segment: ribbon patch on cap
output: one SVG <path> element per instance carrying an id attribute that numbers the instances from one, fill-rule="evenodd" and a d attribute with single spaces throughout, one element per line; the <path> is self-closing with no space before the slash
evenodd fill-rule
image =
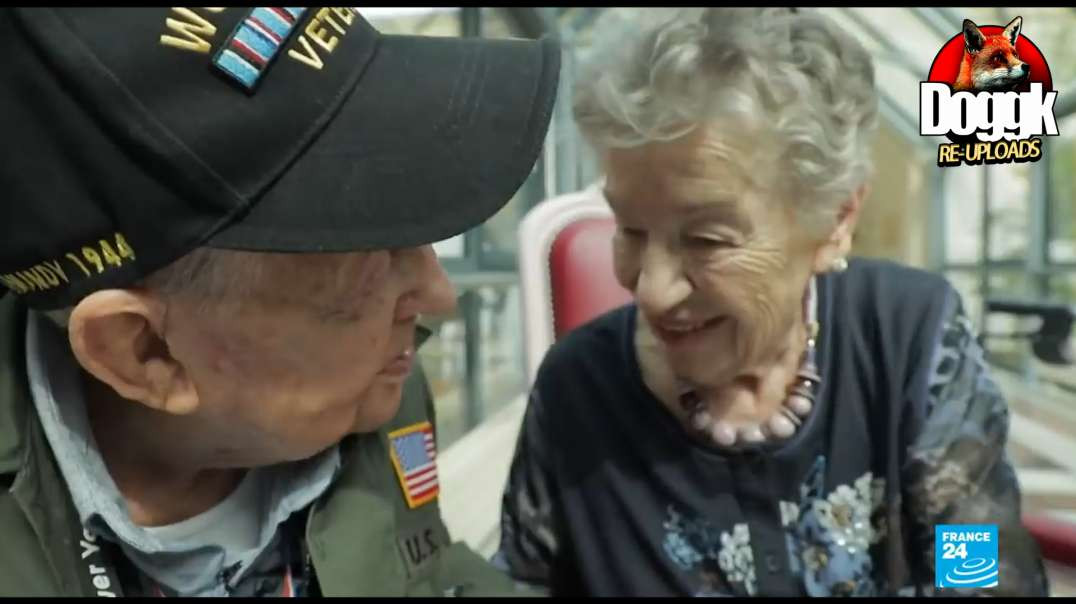
<path id="1" fill-rule="evenodd" d="M 436 498 L 439 493 L 439 486 L 436 463 L 436 449 L 432 425 L 426 421 L 397 430 L 388 434 L 390 456 L 409 508 L 414 509 Z"/>
<path id="2" fill-rule="evenodd" d="M 244 18 L 214 56 L 212 64 L 249 91 L 253 91 L 259 80 L 294 30 L 296 25 L 307 8 L 256 7 Z"/>

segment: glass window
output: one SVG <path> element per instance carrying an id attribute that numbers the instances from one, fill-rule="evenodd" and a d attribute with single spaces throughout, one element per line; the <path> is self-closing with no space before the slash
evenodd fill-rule
<path id="1" fill-rule="evenodd" d="M 418 357 L 427 378 L 435 404 L 437 419 L 438 446 L 443 450 L 466 432 L 466 390 L 464 386 L 466 378 L 465 325 L 458 311 L 454 316 L 432 324 L 426 323 L 434 332 L 420 349 Z"/>
<path id="2" fill-rule="evenodd" d="M 480 408 L 480 418 L 487 418 L 523 394 L 526 386 L 525 366 L 523 355 L 519 289 L 517 285 L 496 285 L 479 287 L 476 292 L 480 304 L 479 319 L 481 323 L 482 340 L 480 348 L 478 374 L 482 380 Z"/>
<path id="3" fill-rule="evenodd" d="M 1019 335 L 1029 333 L 1035 330 L 1039 322 L 1036 318 L 1018 316 L 1005 313 L 990 313 L 987 317 L 982 332 L 987 335 L 986 345 L 991 361 L 998 365 L 1016 370 L 1023 370 L 1030 361 L 1032 356 L 1028 339 Z M 1027 302 L 1036 299 L 1033 286 L 1027 274 L 1018 270 L 994 270 L 988 276 L 989 292 L 989 299 Z"/>
<path id="4" fill-rule="evenodd" d="M 1049 190 L 1050 216 L 1049 227 L 1050 231 L 1049 254 L 1051 262 L 1076 262 L 1076 180 L 1073 175 L 1076 174 L 1076 114 L 1061 120 L 1058 125 L 1060 136 L 1049 139 L 1046 157 L 1042 161 L 1049 161 L 1050 186 Z"/>
<path id="5" fill-rule="evenodd" d="M 845 8 L 829 7 L 818 8 L 818 11 L 837 23 L 843 30 L 856 38 L 870 53 L 874 58 L 885 54 L 885 49 L 880 40 L 868 34 L 850 15 Z"/>
<path id="6" fill-rule="evenodd" d="M 875 69 L 875 78 L 881 93 L 893 101 L 901 110 L 904 117 L 911 120 L 916 132 L 920 131 L 919 124 L 919 83 L 926 79 L 926 70 L 922 74 L 913 73 L 900 63 L 883 56 L 876 56 L 874 61 Z"/>
<path id="7" fill-rule="evenodd" d="M 980 259 L 983 206 L 983 175 L 981 167 L 963 165 L 958 167 L 946 168 L 944 174 L 944 201 L 946 214 L 945 255 L 947 263 L 975 263 Z"/>
<path id="8" fill-rule="evenodd" d="M 533 168 L 529 177 L 506 205 L 480 227 L 481 241 L 481 250 L 480 267 L 484 269 L 516 270 L 516 255 L 518 248 L 518 230 L 520 222 L 528 210 L 542 200 L 544 185 L 540 163 Z"/>
<path id="9" fill-rule="evenodd" d="M 1018 14 L 1024 14 L 1026 10 L 1020 9 L 1014 13 L 1011 9 L 1000 7 L 961 7 L 959 8 L 950 8 L 949 11 L 954 11 L 956 15 L 961 18 L 969 18 L 978 25 L 1005 25 L 1010 21 Z M 959 33 L 959 23 L 954 31 L 954 33 Z M 1025 19 L 1025 27 L 1027 24 L 1027 19 Z"/>
<path id="10" fill-rule="evenodd" d="M 481 273 L 456 288 L 462 291 L 455 315 L 437 322 L 425 322 L 434 332 L 420 350 L 419 357 L 429 382 L 436 406 L 439 447 L 446 448 L 476 425 L 524 394 L 526 386 L 518 285 L 512 280 L 493 283 L 497 278 L 490 277 L 488 286 L 480 284 L 482 277 Z M 467 367 L 469 356 L 473 355 L 474 367 Z M 469 384 L 469 375 L 475 381 Z"/>
<path id="11" fill-rule="evenodd" d="M 975 271 L 967 270 L 951 270 L 946 273 L 946 277 L 960 295 L 965 312 L 976 325 L 981 325 L 982 298 L 979 277 Z"/>
<path id="12" fill-rule="evenodd" d="M 898 20 L 911 28 L 910 34 L 901 30 L 899 38 L 894 41 L 885 33 L 889 27 L 886 23 L 891 11 L 903 12 L 907 9 L 881 8 L 858 9 L 829 7 L 817 9 L 836 23 L 844 30 L 856 38 L 870 53 L 874 61 L 876 82 L 881 95 L 900 108 L 903 119 L 913 120 L 918 132 L 919 84 L 927 75 L 930 63 L 941 43 L 921 42 L 932 47 L 931 56 L 921 68 L 918 64 L 921 60 L 910 54 L 908 50 L 913 45 L 902 40 L 906 36 L 934 38 L 930 31 L 911 14 L 901 15 Z"/>
<path id="13" fill-rule="evenodd" d="M 480 12 L 481 26 L 481 33 L 483 37 L 492 38 L 513 38 L 524 37 L 516 31 L 506 13 L 508 9 L 501 7 L 483 7 Z"/>
<path id="14" fill-rule="evenodd" d="M 898 49 L 908 57 L 909 63 L 922 71 L 922 80 L 926 76 L 936 55 L 946 40 L 937 34 L 926 24 L 916 17 L 911 9 L 904 7 L 872 7 L 868 8 L 847 8 L 848 11 L 854 13 L 891 46 Z M 959 23 L 951 35 L 959 33 Z M 918 95 L 918 85 L 914 90 Z"/>
<path id="15" fill-rule="evenodd" d="M 950 264 L 979 263 L 982 259 L 983 178 L 988 179 L 990 204 L 989 260 L 993 261 L 1006 260 L 1023 260 L 1028 249 L 1031 171 L 1035 164 L 1026 163 L 986 166 L 963 166 L 946 168 L 944 194 L 946 217 L 946 261 Z"/>
<path id="16" fill-rule="evenodd" d="M 1005 270 L 993 269 L 988 277 L 989 295 L 993 297 L 1000 297 L 1022 299 L 1031 299 L 1037 297 L 1031 277 L 1021 269 Z"/>
<path id="17" fill-rule="evenodd" d="M 1051 299 L 1057 302 L 1071 304 L 1076 304 L 1076 271 L 1068 273 L 1055 275 L 1050 278 Z"/>
<path id="18" fill-rule="evenodd" d="M 442 241 L 436 242 L 432 245 L 438 257 L 442 259 L 452 259 L 464 257 L 465 248 L 464 243 L 464 236 L 461 234 Z"/>
<path id="19" fill-rule="evenodd" d="M 989 181 L 989 207 L 990 225 L 989 256 L 991 260 L 1022 260 L 1027 252 L 1029 229 L 1030 185 L 1031 163 L 1020 164 L 1003 164 L 987 166 L 986 170 Z"/>

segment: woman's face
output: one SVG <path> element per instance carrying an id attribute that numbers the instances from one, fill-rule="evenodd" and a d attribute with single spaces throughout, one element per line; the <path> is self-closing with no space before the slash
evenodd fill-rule
<path id="1" fill-rule="evenodd" d="M 750 186 L 741 169 L 718 158 L 720 154 L 709 133 L 702 130 L 676 141 L 608 151 L 604 156 L 607 181 L 604 191 L 619 224 L 614 240 L 615 271 L 620 283 L 633 292 L 642 315 L 659 341 L 675 376 L 701 384 L 722 384 L 779 355 L 802 312 L 802 299 L 809 278 L 818 262 L 823 242 L 798 226 L 790 204 L 766 197 Z"/>

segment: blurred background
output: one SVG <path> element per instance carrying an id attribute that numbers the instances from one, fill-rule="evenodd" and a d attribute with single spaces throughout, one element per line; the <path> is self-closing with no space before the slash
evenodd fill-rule
<path id="1" fill-rule="evenodd" d="M 1003 298 L 1025 304 L 1076 305 L 1076 33 L 1076 9 L 1063 7 L 915 8 L 842 8 L 819 8 L 857 37 L 874 56 L 881 99 L 881 124 L 874 149 L 876 176 L 855 240 L 855 255 L 887 258 L 944 274 L 962 294 L 968 312 L 984 337 L 989 359 L 1012 410 L 1009 453 L 1017 467 L 1024 492 L 1024 510 L 1041 511 L 1076 522 L 1076 367 L 1048 363 L 1035 355 L 1025 334 L 1038 330 L 1041 318 L 988 310 L 990 300 Z M 439 442 L 442 449 L 480 428 L 506 406 L 520 401 L 526 390 L 517 266 L 517 227 L 526 212 L 544 199 L 584 188 L 598 178 L 595 161 L 572 122 L 570 104 L 576 66 L 586 57 L 595 20 L 606 8 L 580 7 L 558 8 L 398 7 L 357 9 L 384 33 L 454 36 L 535 37 L 554 31 L 564 44 L 561 87 L 546 148 L 527 182 L 498 216 L 472 231 L 436 246 L 460 293 L 458 315 L 435 325 L 435 335 L 420 353 L 437 398 Z M 1019 14 L 1024 19 L 1022 32 L 1046 57 L 1058 95 L 1055 110 L 1060 136 L 1044 138 L 1044 159 L 1032 163 L 938 169 L 936 163 L 938 139 L 918 135 L 918 87 L 942 45 L 959 32 L 964 17 L 983 25 L 1003 25 Z M 1076 594 L 1076 579 L 1057 574 L 1054 592 Z"/>

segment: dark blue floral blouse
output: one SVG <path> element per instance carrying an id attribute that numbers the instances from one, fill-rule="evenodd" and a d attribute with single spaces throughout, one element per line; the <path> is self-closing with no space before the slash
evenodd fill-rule
<path id="1" fill-rule="evenodd" d="M 606 314 L 561 339 L 546 356 L 533 389 L 503 501 L 501 547 L 495 560 L 521 581 L 547 586 L 553 595 L 802 596 L 963 595 L 966 591 L 934 588 L 934 525 L 939 524 L 996 524 L 999 531 L 999 581 L 983 595 L 1046 595 L 1046 579 L 1037 546 L 1020 524 L 1020 495 L 1014 472 L 1004 455 L 1009 415 L 954 289 L 938 276 L 883 261 L 855 260 L 846 272 L 819 277 L 818 363 L 822 379 L 817 406 L 789 441 L 726 452 L 692 439 L 643 384 L 633 348 L 635 308 L 629 305 Z"/>

